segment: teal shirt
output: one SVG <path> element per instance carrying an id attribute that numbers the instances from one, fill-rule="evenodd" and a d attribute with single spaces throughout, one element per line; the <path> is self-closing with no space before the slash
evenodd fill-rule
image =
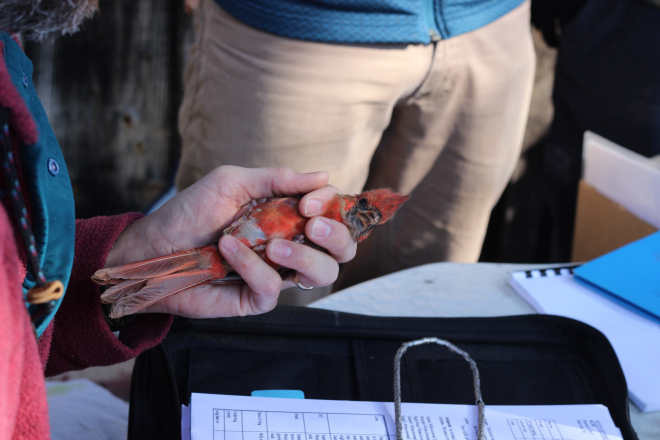
<path id="1" fill-rule="evenodd" d="M 0 32 L 0 38 L 4 44 L 4 59 L 13 84 L 23 99 L 35 122 L 39 138 L 35 144 L 21 146 L 21 162 L 32 218 L 32 226 L 41 267 L 47 281 L 60 280 L 63 284 L 66 292 L 73 264 L 75 241 L 75 214 L 73 194 L 68 172 L 59 146 L 32 82 L 33 66 L 20 47 L 6 32 Z M 34 323 L 38 336 L 42 334 L 52 319 L 62 302 L 63 296 L 56 303 L 50 313 Z M 23 285 L 24 298 L 30 288 L 36 285 L 35 275 L 29 270 Z M 51 172 L 53 161 L 57 164 L 58 172 Z M 32 307 L 26 302 L 28 309 Z"/>
<path id="2" fill-rule="evenodd" d="M 364 44 L 427 44 L 438 39 L 448 39 L 480 28 L 494 21 L 522 4 L 525 0 L 215 0 L 218 5 L 239 21 L 262 31 L 281 36 L 302 40 L 333 43 Z"/>

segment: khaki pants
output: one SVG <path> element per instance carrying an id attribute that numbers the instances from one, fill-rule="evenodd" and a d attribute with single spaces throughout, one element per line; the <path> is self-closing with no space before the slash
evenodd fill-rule
<path id="1" fill-rule="evenodd" d="M 333 184 L 346 193 L 358 193 L 365 187 L 389 187 L 413 196 L 391 222 L 380 228 L 358 247 L 358 256 L 343 268 L 339 285 L 343 287 L 401 269 L 437 261 L 475 262 L 479 255 L 490 212 L 510 177 L 521 147 L 533 82 L 535 59 L 529 25 L 529 2 L 478 30 L 430 45 L 349 45 L 306 42 L 270 35 L 241 24 L 220 9 L 212 0 L 203 0 L 195 16 L 196 39 L 184 81 L 185 92 L 178 125 L 183 138 L 183 151 L 176 184 L 181 191 L 219 165 L 229 164 L 247 167 L 286 166 L 303 172 L 327 170 Z"/>

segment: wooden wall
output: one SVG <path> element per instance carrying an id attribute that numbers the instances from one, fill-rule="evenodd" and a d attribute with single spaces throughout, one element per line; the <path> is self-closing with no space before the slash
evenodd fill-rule
<path id="1" fill-rule="evenodd" d="M 85 23 L 82 31 L 72 36 L 58 39 L 53 43 L 26 43 L 25 50 L 35 65 L 34 82 L 66 158 L 73 185 L 78 218 L 146 210 L 171 183 L 180 146 L 176 122 L 182 91 L 181 78 L 193 36 L 191 18 L 183 13 L 183 0 L 100 0 L 100 11 L 95 18 Z M 533 101 L 526 133 L 524 151 L 511 183 L 494 211 L 482 255 L 481 261 L 537 262 L 546 260 L 543 230 L 543 208 L 538 195 L 540 187 L 539 176 L 545 134 L 552 117 L 551 94 L 555 55 L 535 32 L 537 55 L 537 70 Z"/>
<path id="2" fill-rule="evenodd" d="M 168 185 L 175 165 L 180 143 L 176 128 L 176 116 L 182 93 L 181 79 L 185 56 L 192 37 L 191 20 L 183 13 L 182 0 L 102 0 L 96 17 L 84 24 L 82 31 L 72 36 L 45 43 L 27 43 L 25 49 L 34 64 L 34 83 L 62 148 L 71 176 L 77 208 L 77 217 L 86 217 L 146 209 Z"/>

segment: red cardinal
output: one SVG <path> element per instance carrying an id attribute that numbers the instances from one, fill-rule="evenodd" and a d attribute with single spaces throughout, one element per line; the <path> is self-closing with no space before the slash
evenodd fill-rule
<path id="1" fill-rule="evenodd" d="M 133 313 L 166 297 L 203 283 L 220 284 L 233 283 L 242 281 L 224 259 L 215 245 L 211 245 L 175 253 L 165 256 L 97 271 L 92 278 L 98 284 L 114 284 L 101 297 L 103 302 L 112 303 L 111 317 L 116 318 Z M 304 243 L 304 227 L 308 219 L 299 213 L 300 197 L 273 198 L 249 207 L 239 219 L 222 233 L 234 236 L 274 266 L 265 255 L 266 244 L 270 239 L 280 238 Z M 385 188 L 365 192 L 357 196 L 336 195 L 324 216 L 343 223 L 349 228 L 352 238 L 357 242 L 361 242 L 370 234 L 374 227 L 387 221 L 409 197 Z"/>

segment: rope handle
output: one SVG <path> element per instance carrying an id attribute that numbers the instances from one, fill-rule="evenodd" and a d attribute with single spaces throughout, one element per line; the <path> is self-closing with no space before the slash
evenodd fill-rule
<path id="1" fill-rule="evenodd" d="M 485 405 L 482 398 L 479 373 L 476 363 L 468 354 L 448 341 L 434 337 L 427 337 L 422 339 L 404 343 L 396 353 L 394 361 L 394 398 L 396 429 L 396 436 L 397 440 L 403 440 L 402 429 L 401 398 L 400 368 L 401 360 L 405 352 L 411 347 L 433 343 L 446 347 L 451 351 L 463 357 L 469 364 L 472 371 L 476 403 L 478 407 L 478 427 L 477 440 L 485 440 L 484 425 L 484 418 Z"/>

